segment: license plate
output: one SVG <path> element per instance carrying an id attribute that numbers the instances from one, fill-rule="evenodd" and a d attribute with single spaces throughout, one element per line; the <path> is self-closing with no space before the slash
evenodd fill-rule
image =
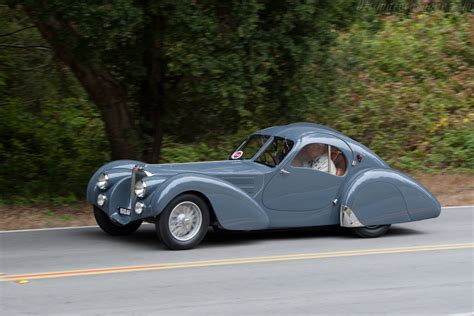
<path id="1" fill-rule="evenodd" d="M 124 215 L 130 216 L 131 214 L 131 210 L 126 208 L 119 207 L 119 214 Z"/>

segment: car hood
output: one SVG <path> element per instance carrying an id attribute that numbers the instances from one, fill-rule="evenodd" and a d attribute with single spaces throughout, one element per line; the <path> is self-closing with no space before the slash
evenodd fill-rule
<path id="1" fill-rule="evenodd" d="M 183 163 L 161 164 L 153 164 L 145 165 L 144 169 L 146 172 L 154 175 L 171 176 L 182 173 L 197 173 L 215 176 L 236 175 L 259 175 L 272 171 L 272 169 L 251 161 L 227 160 L 222 161 L 201 162 Z"/>
<path id="2" fill-rule="evenodd" d="M 263 187 L 264 179 L 264 175 L 275 170 L 266 166 L 250 161 L 237 161 L 228 160 L 224 161 L 201 162 L 187 163 L 162 164 L 150 165 L 145 165 L 144 170 L 147 175 L 152 177 L 167 178 L 184 173 L 188 173 L 201 174 L 218 178 L 231 184 L 250 195 L 256 195 Z"/>

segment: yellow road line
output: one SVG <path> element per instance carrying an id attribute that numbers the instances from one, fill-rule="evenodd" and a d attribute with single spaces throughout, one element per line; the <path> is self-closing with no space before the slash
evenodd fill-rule
<path id="1" fill-rule="evenodd" d="M 346 257 L 387 254 L 408 253 L 417 252 L 450 250 L 474 248 L 474 243 L 459 243 L 455 244 L 433 245 L 370 249 L 313 253 L 292 254 L 286 255 L 266 256 L 242 258 L 233 258 L 212 260 L 185 262 L 166 263 L 147 265 L 142 265 L 89 269 L 58 271 L 34 273 L 9 275 L 0 276 L 0 282 L 52 278 L 79 276 L 96 275 L 142 271 L 165 270 L 186 268 L 205 267 L 257 263 L 276 262 L 300 260 L 305 260 Z"/>

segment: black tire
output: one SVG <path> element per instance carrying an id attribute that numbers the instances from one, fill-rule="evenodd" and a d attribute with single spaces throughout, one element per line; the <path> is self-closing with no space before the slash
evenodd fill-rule
<path id="1" fill-rule="evenodd" d="M 210 220 L 210 212 L 207 203 L 197 196 L 193 194 L 185 194 L 178 196 L 169 203 L 155 222 L 156 232 L 159 239 L 171 250 L 182 250 L 191 249 L 198 245 L 206 235 Z M 189 204 L 193 204 L 197 207 L 196 212 L 200 212 L 201 216 L 201 224 L 195 226 L 190 233 L 193 236 L 186 240 L 179 240 L 176 236 L 172 234 L 170 227 L 170 216 L 177 205 L 187 202 Z M 181 238 L 188 238 L 188 236 L 184 236 Z"/>
<path id="2" fill-rule="evenodd" d="M 351 231 L 356 235 L 362 238 L 372 238 L 379 237 L 385 234 L 389 229 L 391 225 L 379 225 L 375 226 L 371 226 L 361 227 L 352 228 Z"/>
<path id="3" fill-rule="evenodd" d="M 119 225 L 112 222 L 105 212 L 99 209 L 98 207 L 94 206 L 94 216 L 99 227 L 105 232 L 113 236 L 123 236 L 132 234 L 134 232 L 141 226 L 142 222 L 141 220 L 130 223 L 126 225 Z"/>

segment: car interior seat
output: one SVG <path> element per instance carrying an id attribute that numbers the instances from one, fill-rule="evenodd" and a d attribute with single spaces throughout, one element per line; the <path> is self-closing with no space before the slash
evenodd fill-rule
<path id="1" fill-rule="evenodd" d="M 346 168 L 346 162 L 342 153 L 340 150 L 334 147 L 331 147 L 331 159 L 336 167 L 336 176 L 340 176 L 344 175 Z"/>

